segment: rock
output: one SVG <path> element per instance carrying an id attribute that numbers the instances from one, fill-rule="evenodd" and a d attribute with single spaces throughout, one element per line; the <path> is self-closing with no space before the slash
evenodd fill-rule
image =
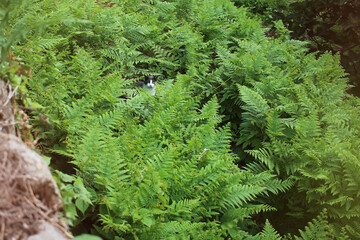
<path id="1" fill-rule="evenodd" d="M 0 191 L 1 195 L 0 202 L 0 240 L 7 239 L 29 239 L 33 240 L 46 239 L 67 239 L 71 238 L 66 226 L 58 214 L 62 209 L 62 201 L 59 191 L 55 182 L 44 159 L 34 151 L 28 148 L 21 140 L 14 136 L 9 134 L 0 133 Z"/>
<path id="2" fill-rule="evenodd" d="M 30 236 L 27 240 L 65 240 L 68 238 L 65 238 L 61 232 L 52 225 L 47 222 L 43 222 L 40 227 L 41 230 L 40 231 L 38 234 Z"/>

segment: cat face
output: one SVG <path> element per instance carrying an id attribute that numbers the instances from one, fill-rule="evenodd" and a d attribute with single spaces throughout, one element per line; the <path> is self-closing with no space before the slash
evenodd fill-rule
<path id="1" fill-rule="evenodd" d="M 157 81 L 157 77 L 153 76 L 145 76 L 145 78 L 144 85 L 148 87 L 149 88 L 154 88 L 155 86 L 155 82 Z"/>
<path id="2" fill-rule="evenodd" d="M 144 89 L 151 92 L 152 95 L 155 95 L 155 83 L 157 80 L 157 76 L 145 76 L 145 80 L 143 85 L 143 89 Z"/>

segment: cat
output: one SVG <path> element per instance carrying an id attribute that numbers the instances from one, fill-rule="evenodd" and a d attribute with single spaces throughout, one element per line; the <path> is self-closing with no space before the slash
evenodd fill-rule
<path id="1" fill-rule="evenodd" d="M 142 87 L 145 90 L 151 92 L 151 95 L 155 96 L 156 91 L 155 90 L 156 86 L 155 84 L 157 80 L 158 76 L 145 76 L 144 79 L 144 81 L 137 82 L 137 85 Z"/>

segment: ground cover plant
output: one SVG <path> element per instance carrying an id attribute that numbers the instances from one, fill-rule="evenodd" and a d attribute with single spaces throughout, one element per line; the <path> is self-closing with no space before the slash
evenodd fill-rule
<path id="1" fill-rule="evenodd" d="M 349 74 L 350 83 L 355 86 L 351 91 L 356 97 L 360 95 L 359 87 L 360 65 L 358 60 L 360 55 L 360 34 L 358 30 L 360 19 L 360 2 L 353 0 L 348 1 L 332 0 L 315 1 L 307 0 L 305 1 L 295 2 L 290 6 L 288 15 L 284 18 L 289 28 L 293 31 L 292 36 L 301 39 L 311 40 L 313 49 L 320 52 L 327 51 L 339 52 L 341 56 L 341 62 L 345 69 Z"/>
<path id="2" fill-rule="evenodd" d="M 346 75 L 340 65 L 339 56 L 328 53 L 319 56 L 308 54 L 304 42 L 293 40 L 281 21 L 275 23 L 276 31 L 269 37 L 261 22 L 249 15 L 246 9 L 236 6 L 229 0 L 217 1 L 213 0 L 143 1 L 46 0 L 42 1 L 3 1 L 2 21 L 6 29 L 1 40 L 1 75 L 20 87 L 22 100 L 29 115 L 39 151 L 52 157 L 50 166 L 54 169 L 54 176 L 61 187 L 66 216 L 73 227 L 73 234 L 91 233 L 107 239 L 346 239 L 359 237 L 356 230 L 360 227 L 359 179 L 359 99 L 345 93 L 348 88 Z M 159 76 L 155 96 L 135 87 L 135 82 L 149 75 Z M 18 69 L 26 68 L 29 74 L 27 78 L 18 76 Z"/>
<path id="3" fill-rule="evenodd" d="M 236 5 L 247 7 L 257 17 L 261 18 L 266 26 L 273 26 L 273 20 L 283 20 L 288 29 L 291 30 L 291 38 L 308 41 L 310 50 L 313 52 L 323 53 L 329 51 L 340 54 L 341 58 L 341 63 L 349 75 L 350 84 L 355 86 L 348 91 L 357 96 L 360 96 L 359 86 L 360 66 L 359 62 L 360 46 L 359 24 L 360 20 L 360 5 L 359 1 L 353 0 L 346 1 L 338 0 L 312 0 L 290 1 L 254 0 L 233 0 Z M 270 36 L 273 31 L 269 31 Z"/>

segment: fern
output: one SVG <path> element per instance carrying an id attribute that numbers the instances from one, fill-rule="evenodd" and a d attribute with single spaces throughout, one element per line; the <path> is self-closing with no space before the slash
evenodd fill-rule
<path id="1" fill-rule="evenodd" d="M 265 117 L 267 112 L 269 108 L 266 101 L 257 93 L 250 89 L 244 86 L 238 86 L 241 96 L 242 100 L 247 104 L 242 107 L 253 119 L 254 123 L 258 122 L 256 121 L 261 121 L 261 118 Z"/>
<path id="2" fill-rule="evenodd" d="M 324 212 L 311 222 L 308 223 L 308 226 L 305 227 L 305 231 L 300 230 L 300 237 L 295 237 L 296 240 L 303 239 L 305 240 L 310 239 L 332 239 L 329 234 L 328 223 L 326 219 L 326 212 Z"/>
<path id="3" fill-rule="evenodd" d="M 276 231 L 270 224 L 268 220 L 267 220 L 263 229 L 261 233 L 256 236 L 258 238 L 253 238 L 256 239 L 263 239 L 276 240 L 280 240 L 281 238 L 279 234 Z"/>
<path id="4" fill-rule="evenodd" d="M 333 235 L 350 234 L 354 237 L 359 226 L 359 152 L 359 100 L 346 94 L 347 85 L 344 72 L 339 66 L 339 57 L 328 53 L 323 55 L 307 54 L 306 43 L 292 40 L 281 22 L 276 23 L 277 37 L 267 37 L 261 22 L 249 16 L 246 9 L 236 7 L 230 0 L 136 1 L 100 1 L 86 0 L 57 2 L 48 1 L 32 1 L 14 10 L 12 3 L 4 1 L 15 11 L 1 22 L 9 31 L 1 35 L 2 62 L 12 43 L 12 53 L 28 64 L 33 73 L 33 78 L 22 84 L 27 87 L 27 97 L 44 107 L 35 113 L 32 119 L 38 119 L 38 112 L 49 118 L 49 124 L 33 120 L 33 125 L 44 132 L 40 146 L 46 151 L 59 154 L 52 161 L 73 169 L 66 162 L 70 161 L 76 166 L 72 177 L 83 184 L 82 199 L 74 188 L 75 180 L 63 183 L 68 214 L 79 228 L 88 228 L 107 239 L 152 239 L 180 238 L 188 239 L 263 238 L 278 239 L 278 235 L 267 222 L 262 233 L 258 233 L 267 216 L 276 229 L 280 225 L 269 212 L 278 204 L 285 223 L 298 221 L 284 216 L 301 216 L 306 223 L 326 207 L 329 220 L 326 224 Z M 150 96 L 132 86 L 145 75 L 159 75 L 156 97 Z M 275 194 L 283 193 L 281 203 L 274 203 Z M 92 227 L 80 226 L 90 222 L 94 223 Z M 289 232 L 297 231 L 289 226 Z"/>

